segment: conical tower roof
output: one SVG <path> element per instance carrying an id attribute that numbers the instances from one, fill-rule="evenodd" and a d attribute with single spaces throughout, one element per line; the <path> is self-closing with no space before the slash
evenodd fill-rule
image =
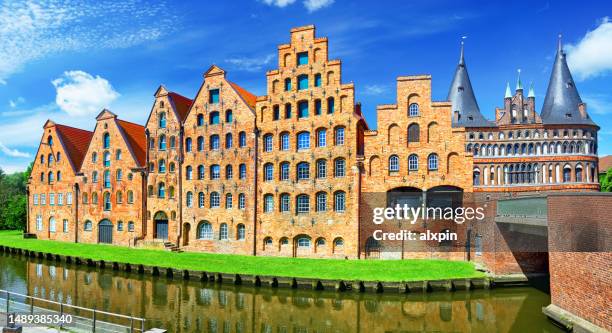
<path id="1" fill-rule="evenodd" d="M 450 88 L 447 98 L 452 104 L 452 127 L 488 127 L 495 125 L 486 119 L 480 112 L 469 77 L 464 57 L 464 45 L 462 41 L 459 62 L 452 82 Z M 457 121 L 453 115 L 457 110 L 460 116 Z"/>
<path id="2" fill-rule="evenodd" d="M 561 39 L 559 38 L 557 52 L 543 106 L 541 113 L 541 117 L 544 124 L 579 124 L 596 125 L 587 114 L 583 116 L 579 110 L 579 106 L 582 102 L 566 61 L 566 56 L 562 49 Z"/>

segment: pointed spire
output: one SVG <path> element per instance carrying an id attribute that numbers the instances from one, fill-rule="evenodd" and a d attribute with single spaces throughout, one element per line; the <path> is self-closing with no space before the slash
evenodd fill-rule
<path id="1" fill-rule="evenodd" d="M 517 79 L 516 90 L 523 90 L 523 88 L 522 83 L 520 77 L 521 71 L 520 67 L 517 71 Z"/>
<path id="2" fill-rule="evenodd" d="M 463 36 L 461 43 L 460 57 L 450 89 L 447 98 L 452 104 L 451 114 L 453 127 L 484 127 L 493 126 L 493 123 L 489 122 L 480 112 L 468 74 L 464 56 L 464 45 Z M 458 117 L 453 116 L 458 112 Z"/>
<path id="3" fill-rule="evenodd" d="M 596 125 L 587 114 L 580 112 L 579 107 L 582 102 L 568 66 L 561 42 L 561 35 L 559 35 L 556 55 L 541 113 L 541 117 L 544 124 L 581 124 Z"/>
<path id="4" fill-rule="evenodd" d="M 530 87 L 528 93 L 528 98 L 535 98 L 534 88 L 533 86 L 533 82 L 534 81 L 530 82 Z"/>
<path id="5" fill-rule="evenodd" d="M 509 82 L 507 82 L 505 93 L 505 98 L 512 98 L 511 90 L 510 89 Z"/>

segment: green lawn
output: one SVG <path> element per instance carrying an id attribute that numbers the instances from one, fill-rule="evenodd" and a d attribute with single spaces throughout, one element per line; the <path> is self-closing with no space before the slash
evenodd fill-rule
<path id="1" fill-rule="evenodd" d="M 109 245 L 87 244 L 79 244 L 45 240 L 23 239 L 20 231 L 0 231 L 0 245 L 42 252 L 100 260 L 143 265 L 212 272 L 309 278 L 370 281 L 407 281 L 481 277 L 485 275 L 475 270 L 473 264 L 468 262 L 437 260 L 348 260 L 326 259 L 281 258 L 185 252 L 174 253 L 161 250 L 137 249 Z"/>

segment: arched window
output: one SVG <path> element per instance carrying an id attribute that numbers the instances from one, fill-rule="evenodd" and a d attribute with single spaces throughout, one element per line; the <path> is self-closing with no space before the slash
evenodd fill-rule
<path id="1" fill-rule="evenodd" d="M 429 155 L 428 160 L 428 169 L 433 171 L 438 169 L 438 155 L 434 153 L 433 153 Z"/>
<path id="2" fill-rule="evenodd" d="M 232 148 L 233 144 L 233 137 L 231 133 L 227 133 L 225 137 L 225 148 L 228 149 Z"/>
<path id="3" fill-rule="evenodd" d="M 473 171 L 473 185 L 475 186 L 479 186 L 480 184 L 480 170 L 477 168 L 476 167 Z"/>
<path id="4" fill-rule="evenodd" d="M 165 173 L 166 171 L 166 163 L 164 159 L 160 159 L 158 162 L 158 172 L 161 173 Z"/>
<path id="5" fill-rule="evenodd" d="M 122 169 L 117 169 L 116 172 L 116 180 L 118 181 L 122 181 Z"/>
<path id="6" fill-rule="evenodd" d="M 286 103 L 285 106 L 285 119 L 289 119 L 291 118 L 291 114 L 292 108 L 290 103 Z"/>
<path id="7" fill-rule="evenodd" d="M 57 171 L 56 178 L 56 179 L 58 182 L 62 180 L 61 177 L 61 171 Z"/>
<path id="8" fill-rule="evenodd" d="M 272 194 L 268 194 L 264 195 L 264 212 L 267 213 L 273 212 L 274 208 L 274 200 Z"/>
<path id="9" fill-rule="evenodd" d="M 220 148 L 220 142 L 219 135 L 215 134 L 210 136 L 210 149 L 213 150 L 219 150 Z"/>
<path id="10" fill-rule="evenodd" d="M 392 155 L 389 159 L 389 167 L 388 165 L 389 172 L 398 172 L 399 170 L 399 157 L 396 155 Z"/>
<path id="11" fill-rule="evenodd" d="M 280 196 L 279 204 L 279 208 L 280 212 L 285 212 L 285 213 L 290 211 L 290 195 L 286 193 L 282 193 Z"/>
<path id="12" fill-rule="evenodd" d="M 333 97 L 329 97 L 327 100 L 327 113 L 329 114 L 333 114 L 335 110 L 335 106 L 334 99 Z"/>
<path id="13" fill-rule="evenodd" d="M 232 123 L 233 121 L 233 114 L 232 110 L 227 109 L 225 113 L 225 122 L 228 123 Z"/>
<path id="14" fill-rule="evenodd" d="M 411 154 L 408 159 L 408 170 L 410 171 L 414 171 L 418 170 L 418 156 L 415 154 Z"/>
<path id="15" fill-rule="evenodd" d="M 57 152 L 56 157 L 56 162 L 60 162 L 61 156 L 60 152 Z"/>
<path id="16" fill-rule="evenodd" d="M 246 164 L 243 163 L 239 165 L 239 179 L 246 179 L 247 173 L 247 169 Z"/>
<path id="17" fill-rule="evenodd" d="M 263 148 L 264 152 L 271 152 L 273 149 L 273 138 L 272 134 L 265 134 L 263 138 Z"/>
<path id="18" fill-rule="evenodd" d="M 52 171 L 49 171 L 48 176 L 48 183 L 51 184 L 53 183 L 54 179 L 54 175 Z"/>
<path id="19" fill-rule="evenodd" d="M 212 240 L 213 238 L 213 232 L 212 225 L 208 222 L 201 222 L 198 227 L 197 237 L 198 239 L 207 240 Z"/>
<path id="20" fill-rule="evenodd" d="M 192 150 L 192 139 L 190 138 L 186 138 L 185 143 L 185 148 L 186 152 L 191 152 Z"/>
<path id="21" fill-rule="evenodd" d="M 93 192 L 91 198 L 91 202 L 92 204 L 96 204 L 97 206 L 98 202 L 98 194 L 95 192 Z"/>
<path id="22" fill-rule="evenodd" d="M 219 239 L 222 240 L 228 240 L 228 227 L 226 223 L 222 223 L 220 226 L 219 233 Z"/>
<path id="23" fill-rule="evenodd" d="M 273 179 L 273 164 L 271 163 L 266 163 L 264 166 L 264 181 L 272 181 Z"/>
<path id="24" fill-rule="evenodd" d="M 316 211 L 319 212 L 323 212 L 327 211 L 327 193 L 325 192 L 318 192 L 316 195 Z"/>
<path id="25" fill-rule="evenodd" d="M 334 210 L 337 212 L 345 212 L 346 198 L 345 192 L 341 191 L 338 191 L 334 193 Z"/>
<path id="26" fill-rule="evenodd" d="M 569 165 L 565 165 L 563 169 L 563 182 L 570 182 L 571 180 L 571 172 L 572 170 L 570 166 Z"/>
<path id="27" fill-rule="evenodd" d="M 228 209 L 234 208 L 233 207 L 233 195 L 231 193 L 227 193 L 225 197 L 225 208 Z"/>
<path id="28" fill-rule="evenodd" d="M 308 106 L 308 102 L 306 101 L 301 101 L 299 102 L 298 103 L 298 119 L 304 118 L 308 117 L 309 113 Z"/>
<path id="29" fill-rule="evenodd" d="M 280 138 L 280 148 L 282 151 L 286 151 L 289 150 L 289 144 L 290 146 L 289 139 L 289 134 L 287 133 L 281 133 Z"/>
<path id="30" fill-rule="evenodd" d="M 220 206 L 220 196 L 218 192 L 212 192 L 210 195 L 210 208 L 219 208 Z"/>
<path id="31" fill-rule="evenodd" d="M 203 114 L 198 114 L 197 117 L 197 126 L 203 126 L 204 124 L 204 118 Z"/>
<path id="32" fill-rule="evenodd" d="M 110 147 L 110 134 L 108 133 L 104 133 L 103 136 L 103 149 L 109 149 Z"/>
<path id="33" fill-rule="evenodd" d="M 408 126 L 408 143 L 420 142 L 420 129 L 418 124 L 414 123 Z"/>
<path id="34" fill-rule="evenodd" d="M 335 145 L 339 146 L 340 145 L 344 145 L 345 139 L 345 131 L 344 127 L 337 127 L 335 131 Z"/>
<path id="35" fill-rule="evenodd" d="M 84 204 L 88 204 L 88 197 L 87 193 L 83 193 L 82 198 L 82 203 Z"/>
<path id="36" fill-rule="evenodd" d="M 318 159 L 316 163 L 317 170 L 316 171 L 316 177 L 319 179 L 326 178 L 327 176 L 327 171 L 326 173 L 327 167 L 327 161 L 324 159 Z"/>
<path id="37" fill-rule="evenodd" d="M 186 206 L 189 207 L 193 207 L 193 193 L 190 191 L 189 190 L 186 194 Z"/>
<path id="38" fill-rule="evenodd" d="M 123 202 L 123 198 L 122 193 L 121 191 L 117 191 L 116 194 L 116 202 L 117 204 L 121 204 Z"/>
<path id="39" fill-rule="evenodd" d="M 200 180 L 204 179 L 205 175 L 205 167 L 203 165 L 199 165 L 197 168 L 197 179 Z"/>
<path id="40" fill-rule="evenodd" d="M 237 227 L 236 239 L 239 240 L 245 240 L 245 225 L 243 224 L 238 224 Z"/>
<path id="41" fill-rule="evenodd" d="M 161 181 L 158 185 L 158 191 L 157 196 L 160 198 L 165 198 L 165 184 L 162 182 Z"/>
<path id="42" fill-rule="evenodd" d="M 47 144 L 50 146 L 53 146 L 53 140 L 52 136 L 48 136 L 47 140 Z"/>
<path id="43" fill-rule="evenodd" d="M 105 192 L 103 195 L 103 200 L 104 210 L 109 211 L 111 208 L 111 196 L 109 192 Z"/>
<path id="44" fill-rule="evenodd" d="M 227 165 L 225 169 L 225 178 L 228 179 L 228 180 L 233 178 L 233 166 L 231 165 Z"/>
<path id="45" fill-rule="evenodd" d="M 310 209 L 309 196 L 305 194 L 302 194 L 297 196 L 296 201 L 296 210 L 298 214 L 303 214 L 308 213 Z"/>
<path id="46" fill-rule="evenodd" d="M 216 180 L 220 179 L 220 166 L 216 164 L 210 166 L 210 176 L 211 180 Z"/>
<path id="47" fill-rule="evenodd" d="M 575 170 L 576 182 L 582 182 L 583 180 L 583 170 L 581 165 L 577 165 Z"/>
<path id="48" fill-rule="evenodd" d="M 337 158 L 334 162 L 334 176 L 338 178 L 346 176 L 345 175 L 345 160 L 342 158 Z"/>
<path id="49" fill-rule="evenodd" d="M 246 147 L 247 143 L 246 142 L 246 133 L 243 131 L 242 130 L 239 134 L 239 148 Z"/>
<path id="50" fill-rule="evenodd" d="M 162 128 L 166 128 L 166 114 L 165 112 L 161 112 L 159 115 L 159 127 Z"/>
<path id="51" fill-rule="evenodd" d="M 220 120 L 219 117 L 219 113 L 218 111 L 214 111 L 209 114 L 209 124 L 214 125 L 219 124 Z"/>
<path id="52" fill-rule="evenodd" d="M 300 180 L 306 180 L 310 178 L 309 175 L 309 163 L 305 162 L 301 162 L 297 164 L 297 179 Z"/>
<path id="53" fill-rule="evenodd" d="M 311 246 L 311 242 L 310 238 L 306 237 L 300 237 L 299 239 L 298 237 L 297 244 L 298 248 L 310 248 Z"/>
<path id="54" fill-rule="evenodd" d="M 246 198 L 244 193 L 240 193 L 238 197 L 238 208 L 242 210 L 244 210 L 246 207 Z"/>
<path id="55" fill-rule="evenodd" d="M 191 166 L 186 166 L 186 172 L 185 170 L 186 178 L 187 180 L 191 180 L 193 179 L 192 176 L 193 171 Z"/>
<path id="56" fill-rule="evenodd" d="M 291 80 L 290 78 L 286 78 L 284 81 L 284 90 L 286 91 L 290 91 L 291 89 Z"/>
<path id="57" fill-rule="evenodd" d="M 129 190 L 127 193 L 127 200 L 128 204 L 132 204 L 134 202 L 134 198 L 133 191 Z"/>
<path id="58" fill-rule="evenodd" d="M 111 160 L 111 156 L 110 152 L 106 151 L 103 156 L 104 160 L 104 167 L 110 167 Z"/>
<path id="59" fill-rule="evenodd" d="M 104 188 L 109 188 L 111 187 L 111 183 L 110 170 L 105 170 L 103 176 L 103 184 Z"/>
<path id="60" fill-rule="evenodd" d="M 310 133 L 308 132 L 299 132 L 297 138 L 297 146 L 298 150 L 302 150 L 309 149 L 310 147 Z"/>
<path id="61" fill-rule="evenodd" d="M 117 148 L 115 158 L 117 160 L 121 160 L 122 158 L 122 152 L 119 148 L 118 150 Z"/>
<path id="62" fill-rule="evenodd" d="M 84 224 L 84 231 L 92 231 L 93 224 L 92 221 L 88 220 L 86 220 Z"/>
<path id="63" fill-rule="evenodd" d="M 290 165 L 289 167 L 289 162 L 281 162 L 280 167 L 279 176 L 279 180 L 284 181 L 290 180 L 289 179 L 289 171 Z"/>
<path id="64" fill-rule="evenodd" d="M 197 144 L 197 151 L 203 151 L 204 149 L 204 137 L 202 136 L 198 136 L 196 142 L 197 140 L 196 146 Z"/>
<path id="65" fill-rule="evenodd" d="M 324 129 L 318 129 L 317 132 L 317 147 L 325 147 L 326 145 L 326 129 L 322 128 Z"/>
<path id="66" fill-rule="evenodd" d="M 409 116 L 412 117 L 419 116 L 419 105 L 416 103 L 411 103 L 409 106 Z"/>

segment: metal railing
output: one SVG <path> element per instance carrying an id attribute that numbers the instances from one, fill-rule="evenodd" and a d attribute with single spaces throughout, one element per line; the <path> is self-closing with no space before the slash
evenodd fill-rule
<path id="1" fill-rule="evenodd" d="M 2 319 L 6 319 L 5 325 L 8 326 L 10 314 L 49 315 L 70 316 L 72 322 L 68 324 L 61 323 L 57 325 L 47 324 L 43 324 L 40 326 L 67 328 L 71 331 L 83 332 L 116 333 L 145 333 L 145 319 L 137 317 L 129 316 L 58 302 L 32 296 L 11 292 L 0 289 L 0 303 L 5 306 L 0 306 L 0 315 L 4 315 Z M 0 321 L 0 328 L 2 325 L 2 321 Z"/>

